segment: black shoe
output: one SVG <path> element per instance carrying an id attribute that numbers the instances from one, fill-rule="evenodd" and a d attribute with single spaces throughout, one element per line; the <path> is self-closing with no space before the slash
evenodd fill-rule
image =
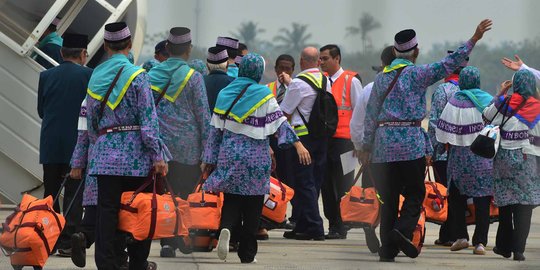
<path id="1" fill-rule="evenodd" d="M 325 236 L 323 235 L 318 236 L 314 236 L 309 234 L 303 233 L 296 233 L 294 239 L 299 240 L 310 240 L 319 241 L 323 241 L 325 240 Z"/>
<path id="2" fill-rule="evenodd" d="M 70 249 L 72 248 L 60 249 L 60 248 L 57 250 L 58 252 L 57 256 L 62 257 L 71 257 L 72 250 Z"/>
<path id="3" fill-rule="evenodd" d="M 71 259 L 72 261 L 77 267 L 84 268 L 86 264 L 86 239 L 84 233 L 80 232 L 76 233 L 74 233 L 71 237 L 71 247 L 72 245 L 71 254 Z"/>
<path id="4" fill-rule="evenodd" d="M 175 248 L 172 247 L 168 245 L 164 245 L 161 249 L 160 252 L 160 257 L 171 258 L 176 257 L 176 255 Z"/>
<path id="5" fill-rule="evenodd" d="M 419 256 L 419 252 L 417 248 L 411 241 L 411 240 L 404 236 L 399 230 L 395 229 L 393 229 L 390 233 L 390 239 L 392 239 L 402 252 L 407 256 L 411 258 L 415 258 Z"/>
<path id="6" fill-rule="evenodd" d="M 287 231 L 283 233 L 283 237 L 287 239 L 295 239 L 296 233 L 297 232 L 291 231 Z"/>
<path id="7" fill-rule="evenodd" d="M 524 257 L 523 253 L 515 252 L 514 251 L 514 255 L 513 260 L 516 261 L 525 261 L 526 258 Z"/>
<path id="8" fill-rule="evenodd" d="M 346 233 L 342 234 L 334 231 L 331 231 L 326 235 L 323 237 L 326 239 L 332 240 L 337 239 L 345 239 L 347 238 L 347 234 Z"/>
<path id="9" fill-rule="evenodd" d="M 454 241 L 441 241 L 440 239 L 436 239 L 438 240 L 435 240 L 434 244 L 436 245 L 443 246 L 448 246 L 448 247 L 452 246 L 453 242 Z"/>
<path id="10" fill-rule="evenodd" d="M 381 262 L 395 262 L 395 259 L 393 258 L 380 257 L 379 260 Z"/>
<path id="11" fill-rule="evenodd" d="M 500 250 L 499 249 L 499 248 L 495 246 L 493 249 L 493 252 L 498 255 L 503 256 L 505 258 L 510 258 L 512 254 L 510 253 L 512 252 L 504 252 Z"/>
<path id="12" fill-rule="evenodd" d="M 374 228 L 364 228 L 365 237 L 367 246 L 371 253 L 378 253 L 378 252 L 380 248 L 380 244 L 379 240 L 377 236 Z"/>
<path id="13" fill-rule="evenodd" d="M 282 228 L 285 229 L 290 230 L 294 230 L 295 228 L 296 223 L 294 222 L 287 221 L 287 222 L 283 224 Z"/>

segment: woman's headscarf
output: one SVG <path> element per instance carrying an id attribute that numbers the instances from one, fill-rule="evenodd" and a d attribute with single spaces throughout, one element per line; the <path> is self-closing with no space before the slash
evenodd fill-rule
<path id="1" fill-rule="evenodd" d="M 534 95 L 536 91 L 536 81 L 534 75 L 531 71 L 524 69 L 523 69 L 516 72 L 513 78 L 513 86 L 514 92 L 519 94 L 525 98 L 526 99 L 530 98 L 529 97 Z"/>
<path id="2" fill-rule="evenodd" d="M 265 66 L 265 62 L 262 56 L 254 53 L 249 53 L 243 57 L 239 68 L 238 77 L 246 77 L 255 80 L 258 84 L 261 80 L 264 72 Z"/>
<path id="3" fill-rule="evenodd" d="M 194 59 L 190 61 L 188 65 L 203 75 L 208 75 L 209 72 L 208 71 L 207 66 L 205 62 L 199 59 Z"/>
<path id="4" fill-rule="evenodd" d="M 480 89 L 480 72 L 477 67 L 472 66 L 468 66 L 463 68 L 459 75 L 459 86 L 460 90 L 455 94 L 458 99 L 462 98 L 466 98 L 470 100 L 481 113 L 492 101 L 493 97 L 488 93 Z"/>
<path id="5" fill-rule="evenodd" d="M 477 67 L 472 66 L 468 66 L 464 68 L 463 68 L 459 75 L 459 86 L 461 90 L 472 89 L 480 89 L 480 72 Z"/>

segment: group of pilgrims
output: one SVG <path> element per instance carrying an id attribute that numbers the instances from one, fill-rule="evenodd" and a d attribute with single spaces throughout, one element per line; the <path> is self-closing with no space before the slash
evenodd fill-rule
<path id="1" fill-rule="evenodd" d="M 48 33 L 56 43 L 41 42 L 46 46 L 57 46 L 63 61 L 40 74 L 38 110 L 42 121 L 40 162 L 44 169 L 45 196 L 57 193 L 63 174 L 70 174 L 66 184 L 66 201 L 79 197 L 80 210 L 72 210 L 67 218 L 67 225 L 56 246 L 59 256 L 70 256 L 78 267 L 86 265 L 86 249 L 95 243 L 95 263 L 99 269 L 157 269 L 157 264 L 148 260 L 152 240 L 136 241 L 117 230 L 122 192 L 137 190 L 151 175 L 166 176 L 179 197 L 185 200 L 202 178 L 204 191 L 224 193 L 217 249 L 218 258 L 225 260 L 230 250 L 236 251 L 242 263 L 256 263 L 257 240 L 268 240 L 268 233 L 260 221 L 265 196 L 270 190 L 270 175 L 275 176 L 295 190 L 291 215 L 285 225 L 284 238 L 305 241 L 320 241 L 346 238 L 349 229 L 340 217 L 340 199 L 355 184 L 354 171 L 344 172 L 343 155 L 355 156 L 372 178 L 382 200 L 379 238 L 373 228 L 364 228 L 368 248 L 384 262 L 393 262 L 400 251 L 413 259 L 420 253 L 411 240 L 420 215 L 425 193 L 426 168 L 432 165 L 438 176 L 436 180 L 448 187 L 449 213 L 435 243 L 457 251 L 470 247 L 465 218 L 467 199 L 472 198 L 476 209 L 475 231 L 472 240 L 474 254 L 483 255 L 488 242 L 489 213 L 492 202 L 499 207 L 499 225 L 493 252 L 507 258 L 523 261 L 533 208 L 540 204 L 540 96 L 536 86 L 540 72 L 526 65 L 516 55 L 516 61 L 504 58 L 501 63 L 516 72 L 511 80 L 504 81 L 495 97 L 480 88 L 480 69 L 468 65 L 469 53 L 492 25 L 491 20 L 482 20 L 470 39 L 439 62 L 423 65 L 415 65 L 419 52 L 416 32 L 411 29 L 400 31 L 394 36 L 394 45 L 384 48 L 375 80 L 363 87 L 359 73 L 342 69 L 340 48 L 332 43 L 321 48 L 305 47 L 300 54 L 300 73 L 293 77 L 295 59 L 287 54 L 280 55 L 275 62 L 276 80 L 266 85 L 261 83 L 267 64 L 262 56 L 248 51 L 248 47 L 231 37 L 218 37 L 216 45 L 209 48 L 206 63 L 200 60 L 188 62 L 192 48 L 191 30 L 185 27 L 171 28 L 167 39 L 155 45 L 155 59 L 140 67 L 130 62 L 131 34 L 126 22 L 111 23 L 104 26 L 104 49 L 108 58 L 92 70 L 86 67 L 88 37 L 80 34 L 64 34 L 63 41 L 54 30 Z M 308 123 L 319 90 L 332 93 L 338 106 L 338 126 L 333 136 L 317 136 Z M 494 159 L 480 157 L 470 150 L 470 146 L 486 124 L 500 126 L 500 146 Z M 161 239 L 160 257 L 175 257 L 177 249 L 184 253 L 192 252 L 179 238 Z M 443 79 L 433 94 L 428 132 L 422 128 L 421 121 L 427 116 L 426 99 L 427 88 Z M 319 194 L 323 200 L 324 215 L 330 223 L 326 235 L 319 209 Z M 83 195 L 73 194 L 81 179 L 85 181 Z M 365 187 L 374 185 L 364 175 L 361 185 Z M 398 215 L 399 196 L 405 197 Z"/>

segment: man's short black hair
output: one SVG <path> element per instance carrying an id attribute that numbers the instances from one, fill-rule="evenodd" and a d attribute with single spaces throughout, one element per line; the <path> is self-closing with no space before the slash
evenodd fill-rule
<path id="1" fill-rule="evenodd" d="M 62 55 L 64 59 L 69 58 L 78 58 L 84 49 L 80 48 L 70 48 L 62 47 L 61 50 Z"/>
<path id="2" fill-rule="evenodd" d="M 173 44 L 169 42 L 166 45 L 167 51 L 168 51 L 170 55 L 178 56 L 183 55 L 191 48 L 191 43 L 183 44 Z"/>
<path id="3" fill-rule="evenodd" d="M 276 66 L 278 65 L 280 61 L 287 61 L 292 63 L 294 69 L 295 63 L 294 58 L 290 55 L 286 54 L 282 54 L 281 56 L 280 54 L 276 60 L 275 65 Z"/>
<path id="4" fill-rule="evenodd" d="M 243 43 L 239 43 L 238 48 L 238 53 L 240 53 L 244 50 L 248 50 L 248 49 L 247 45 Z"/>
<path id="5" fill-rule="evenodd" d="M 129 46 L 131 42 L 131 38 L 127 38 L 127 39 L 121 41 L 115 42 L 111 42 L 105 41 L 105 45 L 110 49 L 114 51 L 120 51 L 125 49 Z"/>
<path id="6" fill-rule="evenodd" d="M 320 48 L 320 52 L 322 52 L 328 50 L 329 50 L 329 53 L 332 58 L 337 58 L 335 57 L 339 56 L 341 61 L 341 53 L 340 49 L 337 45 L 333 44 L 329 44 Z"/>

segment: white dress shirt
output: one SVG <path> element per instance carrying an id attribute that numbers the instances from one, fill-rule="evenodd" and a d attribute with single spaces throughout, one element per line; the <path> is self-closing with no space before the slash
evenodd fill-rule
<path id="1" fill-rule="evenodd" d="M 361 150 L 361 144 L 363 139 L 364 127 L 364 122 L 366 114 L 366 110 L 368 102 L 373 86 L 373 81 L 365 86 L 359 95 L 356 101 L 357 106 L 354 107 L 350 125 L 351 140 L 354 145 L 356 150 Z"/>
<path id="2" fill-rule="evenodd" d="M 355 77 L 354 77 L 351 82 L 351 90 L 350 94 L 351 100 L 351 105 L 352 109 L 354 109 L 356 102 L 357 99 L 362 91 L 362 85 L 359 79 Z M 335 74 L 329 77 L 332 81 L 333 82 L 334 82 L 342 75 L 344 71 L 341 67 Z M 338 106 L 340 106 L 339 103 Z"/>
<path id="3" fill-rule="evenodd" d="M 310 114 L 317 95 L 313 87 L 297 77 L 292 80 L 288 87 L 288 89 L 280 106 L 283 112 L 291 116 L 291 125 L 294 126 L 304 125 L 305 124 L 298 113 L 298 109 L 302 114 L 307 122 L 309 120 Z M 311 72 L 320 72 L 319 68 L 312 68 L 302 71 L 300 74 Z M 327 91 L 331 92 L 330 82 L 327 80 Z M 320 75 L 314 74 L 318 79 L 323 74 Z M 328 80 L 325 76 L 324 79 Z"/>

